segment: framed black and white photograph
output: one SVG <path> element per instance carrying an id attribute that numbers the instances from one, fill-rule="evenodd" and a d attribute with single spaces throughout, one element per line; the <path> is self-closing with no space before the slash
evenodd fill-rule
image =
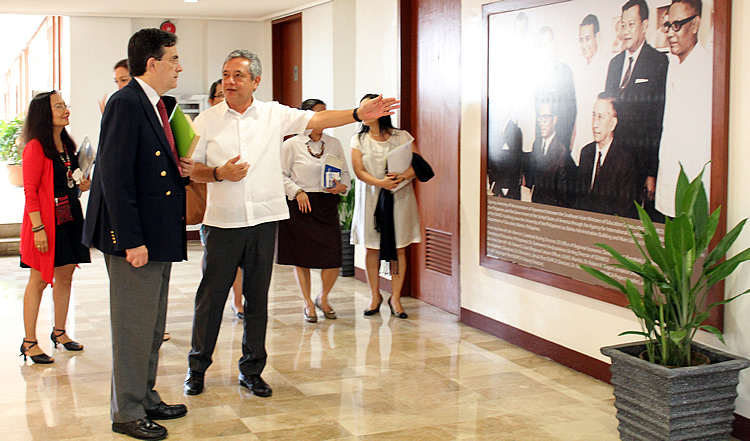
<path id="1" fill-rule="evenodd" d="M 611 263 L 608 253 L 594 244 L 607 243 L 632 258 L 639 258 L 638 250 L 632 243 L 625 223 L 639 225 L 636 204 L 641 206 L 659 226 L 675 215 L 674 196 L 681 164 L 691 180 L 705 168 L 703 181 L 713 209 L 726 203 L 729 8 L 724 0 L 626 0 L 518 1 L 510 0 L 483 5 L 487 49 L 482 116 L 482 175 L 481 265 L 624 306 L 626 300 L 580 269 L 580 263 L 598 267 Z M 628 273 L 605 266 L 610 276 L 623 280 Z M 719 228 L 726 229 L 724 217 Z"/>

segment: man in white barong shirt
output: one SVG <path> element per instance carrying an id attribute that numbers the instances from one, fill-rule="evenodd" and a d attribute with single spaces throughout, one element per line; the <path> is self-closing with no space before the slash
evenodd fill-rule
<path id="1" fill-rule="evenodd" d="M 208 183 L 207 205 L 203 225 L 205 241 L 203 276 L 196 294 L 191 350 L 188 356 L 189 367 L 184 386 L 186 394 L 197 395 L 203 391 L 205 370 L 211 365 L 225 303 L 238 266 L 243 269 L 243 292 L 245 303 L 242 355 L 239 361 L 239 383 L 257 396 L 269 397 L 273 390 L 260 376 L 266 364 L 265 338 L 268 315 L 267 311 L 268 291 L 271 278 L 277 222 L 289 217 L 282 177 L 280 154 L 284 135 L 304 133 L 308 129 L 334 127 L 391 114 L 398 106 L 398 100 L 378 98 L 364 101 L 358 109 L 316 112 L 293 109 L 275 102 L 265 103 L 253 98 L 253 93 L 260 84 L 262 69 L 257 55 L 248 50 L 235 50 L 228 55 L 223 66 L 222 79 L 225 101 L 201 113 L 195 120 L 196 131 L 201 137 L 193 156 L 196 162 L 194 180 Z"/>
<path id="2" fill-rule="evenodd" d="M 659 166 L 656 185 L 656 209 L 666 216 L 675 217 L 675 193 L 681 163 L 690 181 L 696 177 L 711 158 L 712 96 L 712 74 L 713 64 L 711 54 L 698 43 L 698 33 L 700 28 L 702 4 L 701 0 L 673 0 L 664 24 L 670 46 L 670 60 L 667 78 L 664 124 L 659 154 Z M 703 180 L 709 195 L 710 170 L 708 167 Z"/>

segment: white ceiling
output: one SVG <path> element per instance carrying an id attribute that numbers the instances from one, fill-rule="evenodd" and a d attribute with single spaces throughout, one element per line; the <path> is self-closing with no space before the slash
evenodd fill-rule
<path id="1" fill-rule="evenodd" d="M 256 21 L 263 21 L 284 16 L 315 5 L 326 3 L 333 0 L 200 0 L 196 3 L 186 3 L 182 0 L 0 0 L 0 75 L 6 71 L 29 41 L 46 15 L 151 18 L 156 18 L 165 20 L 188 19 L 239 20 Z"/>
<path id="2" fill-rule="evenodd" d="M 326 3 L 332 0 L 200 0 L 195 3 L 187 3 L 182 0 L 0 0 L 0 14 L 68 15 L 73 16 L 142 17 L 170 19 L 190 18 L 243 20 L 260 21 L 282 16 L 318 4 Z"/>

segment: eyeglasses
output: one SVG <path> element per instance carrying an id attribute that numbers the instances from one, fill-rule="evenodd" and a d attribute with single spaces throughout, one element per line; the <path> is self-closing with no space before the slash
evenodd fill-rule
<path id="1" fill-rule="evenodd" d="M 171 58 L 166 60 L 167 61 L 174 65 L 180 64 L 179 63 L 179 57 L 176 55 Z M 163 60 L 163 57 L 158 57 L 160 58 L 155 58 L 156 60 L 161 61 Z"/>
<path id="2" fill-rule="evenodd" d="M 537 120 L 541 122 L 546 122 L 552 120 L 552 118 L 555 116 L 551 114 L 542 114 L 537 116 Z"/>
<path id="3" fill-rule="evenodd" d="M 699 15 L 694 15 L 684 19 L 671 22 L 666 22 L 663 24 L 664 32 L 667 33 L 669 32 L 670 28 L 675 32 L 679 32 L 684 25 L 695 19 Z"/>
<path id="4" fill-rule="evenodd" d="M 56 104 L 52 106 L 53 109 L 57 111 L 64 111 L 70 109 L 71 107 L 70 105 L 62 104 Z"/>

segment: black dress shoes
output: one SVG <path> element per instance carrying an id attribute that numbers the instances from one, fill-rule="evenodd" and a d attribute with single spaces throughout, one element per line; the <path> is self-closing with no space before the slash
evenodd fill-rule
<path id="1" fill-rule="evenodd" d="M 112 431 L 129 436 L 133 438 L 144 440 L 161 440 L 167 437 L 167 429 L 164 427 L 152 421 L 147 416 L 134 421 L 122 423 L 112 422 Z"/>
<path id="2" fill-rule="evenodd" d="M 168 405 L 162 401 L 154 407 L 146 410 L 146 413 L 149 418 L 153 420 L 164 420 L 180 418 L 187 413 L 187 409 L 184 404 Z"/>
<path id="3" fill-rule="evenodd" d="M 254 395 L 261 397 L 270 397 L 272 394 L 272 388 L 258 375 L 253 375 L 245 376 L 241 373 L 239 376 L 239 384 L 244 387 L 250 389 Z"/>
<path id="4" fill-rule="evenodd" d="M 184 390 L 186 394 L 191 395 L 197 395 L 203 392 L 204 386 L 204 373 L 189 370 L 186 378 L 184 384 Z"/>

